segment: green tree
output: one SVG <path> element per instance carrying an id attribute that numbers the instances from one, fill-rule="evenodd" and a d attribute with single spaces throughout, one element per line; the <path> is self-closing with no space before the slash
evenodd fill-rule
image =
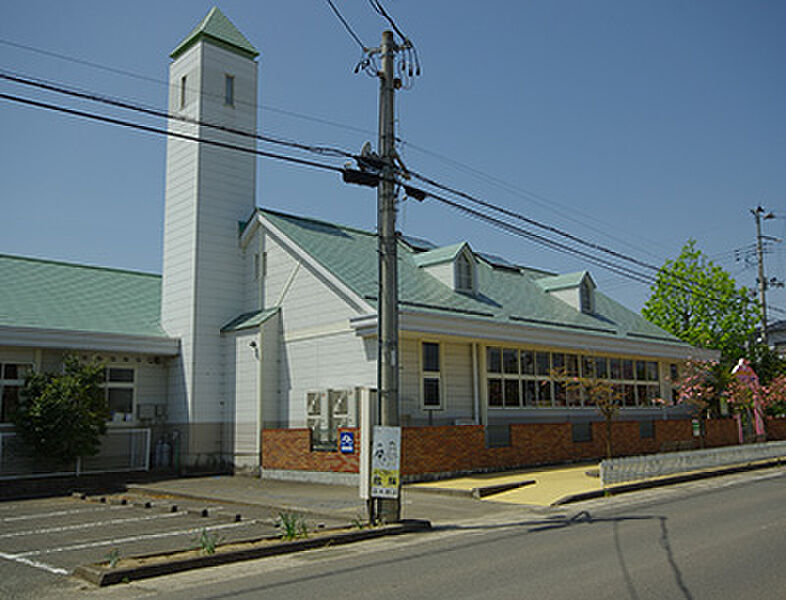
<path id="1" fill-rule="evenodd" d="M 65 462 L 71 462 L 80 456 L 92 456 L 98 453 L 100 446 L 100 438 L 105 432 L 109 413 L 102 385 L 106 368 L 100 363 L 83 364 L 75 356 L 66 355 L 62 373 L 30 373 L 21 391 L 19 404 L 13 419 L 19 434 L 31 446 L 38 457 Z"/>
<path id="2" fill-rule="evenodd" d="M 733 278 L 724 270 L 706 258 L 702 252 L 696 248 L 695 240 L 688 240 L 676 260 L 669 260 L 660 268 L 655 282 L 651 288 L 651 295 L 644 305 L 642 313 L 645 318 L 693 346 L 721 350 L 722 362 L 728 364 L 745 355 L 745 345 L 750 341 L 760 316 L 759 307 L 746 288 L 737 286 Z"/>

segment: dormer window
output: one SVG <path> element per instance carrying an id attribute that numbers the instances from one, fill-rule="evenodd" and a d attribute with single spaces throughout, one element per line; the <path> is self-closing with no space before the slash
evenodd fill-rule
<path id="1" fill-rule="evenodd" d="M 576 310 L 586 314 L 593 314 L 595 310 L 595 284 L 590 274 L 586 271 L 544 277 L 537 280 L 540 287 L 550 295 L 570 305 Z"/>
<path id="2" fill-rule="evenodd" d="M 458 255 L 455 264 L 455 285 L 456 291 L 467 293 L 474 293 L 474 270 L 472 262 L 464 252 Z"/>

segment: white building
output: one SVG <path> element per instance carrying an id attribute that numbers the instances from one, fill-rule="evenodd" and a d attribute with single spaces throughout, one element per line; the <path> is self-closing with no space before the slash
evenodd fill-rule
<path id="1" fill-rule="evenodd" d="M 159 276 L 0 255 L 0 386 L 3 422 L 0 434 L 13 432 L 9 419 L 25 369 L 56 369 L 64 352 L 101 357 L 110 365 L 107 397 L 113 412 L 112 429 L 150 428 L 154 441 L 167 440 L 180 466 L 259 468 L 263 428 L 313 427 L 315 442 L 333 442 L 337 426 L 354 425 L 354 401 L 341 392 L 376 386 L 376 238 L 373 233 L 256 208 L 255 156 L 224 148 L 169 137 L 167 148 L 163 275 Z M 550 375 L 553 368 L 609 379 L 625 392 L 627 418 L 650 419 L 664 415 L 651 401 L 671 394 L 669 380 L 679 362 L 689 357 L 715 356 L 686 345 L 601 293 L 588 272 L 561 275 L 525 268 L 476 251 L 464 242 L 439 249 L 425 241 L 403 237 L 400 243 L 401 417 L 403 425 L 474 423 L 487 427 L 490 440 L 504 443 L 504 427 L 511 422 L 593 420 L 597 412 L 580 397 L 569 397 Z M 170 130 L 250 148 L 255 140 L 195 123 L 207 123 L 256 132 L 257 51 L 215 7 L 171 54 L 169 113 L 194 119 L 194 124 L 170 120 Z"/>

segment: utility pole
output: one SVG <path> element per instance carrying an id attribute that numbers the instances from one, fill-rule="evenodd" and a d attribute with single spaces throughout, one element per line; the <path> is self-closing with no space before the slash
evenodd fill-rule
<path id="1" fill-rule="evenodd" d="M 396 230 L 395 163 L 395 140 L 394 97 L 397 84 L 394 67 L 397 48 L 392 31 L 387 30 L 382 33 L 381 58 L 379 108 L 379 130 L 378 153 L 382 163 L 380 182 L 378 188 L 378 250 L 379 254 L 378 291 L 378 388 L 381 426 L 399 426 L 399 406 L 398 397 L 399 383 L 398 372 L 399 348 L 397 248 Z M 400 483 L 397 499 L 378 499 L 376 516 L 390 522 L 400 520 Z"/>
<path id="2" fill-rule="evenodd" d="M 756 247 L 758 262 L 758 278 L 759 296 L 761 307 L 761 338 L 764 344 L 768 346 L 767 316 L 766 297 L 767 282 L 765 276 L 762 239 L 761 226 L 762 214 L 766 212 L 760 205 L 755 209 L 749 210 L 754 216 L 756 224 Z M 765 220 L 774 218 L 774 214 L 770 212 L 762 216 Z"/>

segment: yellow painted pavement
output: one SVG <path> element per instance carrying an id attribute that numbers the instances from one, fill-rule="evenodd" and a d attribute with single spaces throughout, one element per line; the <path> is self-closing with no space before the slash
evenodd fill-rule
<path id="1" fill-rule="evenodd" d="M 469 491 L 475 488 L 531 480 L 536 483 L 488 496 L 484 500 L 517 504 L 548 506 L 560 499 L 569 495 L 601 489 L 600 480 L 597 474 L 598 464 L 584 464 L 577 466 L 564 466 L 513 472 L 480 474 L 440 481 L 412 484 L 412 488 L 423 488 L 465 490 Z M 586 474 L 595 471 L 596 477 Z"/>

